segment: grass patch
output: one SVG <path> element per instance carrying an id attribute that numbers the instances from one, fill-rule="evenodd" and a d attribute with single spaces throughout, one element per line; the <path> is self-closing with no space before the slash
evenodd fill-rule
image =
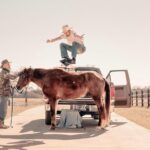
<path id="1" fill-rule="evenodd" d="M 24 98 L 14 98 L 14 105 L 13 114 L 14 116 L 24 111 L 40 105 L 44 105 L 44 101 L 42 99 L 32 98 L 28 98 L 28 102 L 26 105 L 25 100 Z M 6 118 L 9 118 L 11 114 L 11 106 L 8 106 L 7 114 Z"/>
<path id="2" fill-rule="evenodd" d="M 132 108 L 115 108 L 115 112 L 122 116 L 123 116 L 128 119 L 148 129 L 150 129 L 150 108 L 134 107 L 130 107 Z"/>

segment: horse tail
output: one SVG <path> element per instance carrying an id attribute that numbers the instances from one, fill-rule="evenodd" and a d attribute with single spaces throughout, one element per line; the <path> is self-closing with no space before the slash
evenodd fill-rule
<path id="1" fill-rule="evenodd" d="M 105 79 L 105 94 L 106 92 L 105 97 L 105 105 L 107 116 L 109 116 L 110 104 L 110 88 L 109 84 Z"/>

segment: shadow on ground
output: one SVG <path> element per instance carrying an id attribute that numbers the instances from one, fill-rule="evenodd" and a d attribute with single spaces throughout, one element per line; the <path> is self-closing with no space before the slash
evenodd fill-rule
<path id="1" fill-rule="evenodd" d="M 46 126 L 44 122 L 44 119 L 38 119 L 40 120 L 35 120 L 28 123 L 23 126 L 22 129 L 18 135 L 0 135 L 0 138 L 7 139 L 19 139 L 24 140 L 24 139 L 28 140 L 32 139 L 36 140 L 41 139 L 60 140 L 68 140 L 81 139 L 92 138 L 103 134 L 108 131 L 106 130 L 108 129 L 101 129 L 98 127 L 97 126 L 97 121 L 90 119 L 83 119 L 83 121 L 82 123 L 84 127 L 82 128 L 71 129 L 61 128 L 57 128 L 54 131 L 50 130 L 50 126 Z M 126 123 L 127 122 L 112 122 L 110 127 L 110 129 L 112 125 L 112 128 L 120 126 Z"/>
<path id="2" fill-rule="evenodd" d="M 28 150 L 24 147 L 36 146 L 37 145 L 46 144 L 42 141 L 38 141 L 28 140 L 24 140 L 22 141 L 12 142 L 8 143 L 5 145 L 0 145 L 0 150 L 10 150 L 14 149 L 19 150 Z"/>

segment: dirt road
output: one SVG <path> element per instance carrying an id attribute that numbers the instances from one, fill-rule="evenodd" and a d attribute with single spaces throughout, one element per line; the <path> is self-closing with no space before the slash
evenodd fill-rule
<path id="1" fill-rule="evenodd" d="M 58 128 L 54 131 L 49 130 L 49 126 L 44 125 L 44 106 L 38 106 L 38 107 L 28 110 L 14 117 L 13 120 L 14 127 L 6 130 L 0 130 L 0 150 L 41 150 L 45 149 L 45 150 L 49 149 L 54 150 L 150 150 L 150 130 L 144 128 L 120 116 L 113 113 L 112 117 L 112 121 L 111 125 L 104 130 L 97 128 L 97 122 L 91 118 L 87 116 L 88 117 L 83 118 L 83 124 L 84 128 L 76 129 L 62 129 Z M 9 123 L 9 119 L 5 122 Z"/>

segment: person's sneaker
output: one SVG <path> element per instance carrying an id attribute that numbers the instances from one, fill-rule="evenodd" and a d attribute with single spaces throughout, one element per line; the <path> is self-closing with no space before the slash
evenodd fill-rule
<path id="1" fill-rule="evenodd" d="M 63 58 L 63 59 L 59 61 L 62 63 L 68 62 L 68 64 L 71 60 L 72 59 L 65 57 L 67 58 Z"/>
<path id="2" fill-rule="evenodd" d="M 76 63 L 76 59 L 74 58 L 72 58 L 70 62 L 70 64 L 75 64 Z"/>
<path id="3" fill-rule="evenodd" d="M 10 127 L 2 123 L 0 123 L 0 129 L 6 129 Z"/>
<path id="4" fill-rule="evenodd" d="M 65 59 L 64 60 L 60 60 L 60 61 L 63 65 L 67 66 L 71 63 L 67 62 L 69 61 Z"/>

